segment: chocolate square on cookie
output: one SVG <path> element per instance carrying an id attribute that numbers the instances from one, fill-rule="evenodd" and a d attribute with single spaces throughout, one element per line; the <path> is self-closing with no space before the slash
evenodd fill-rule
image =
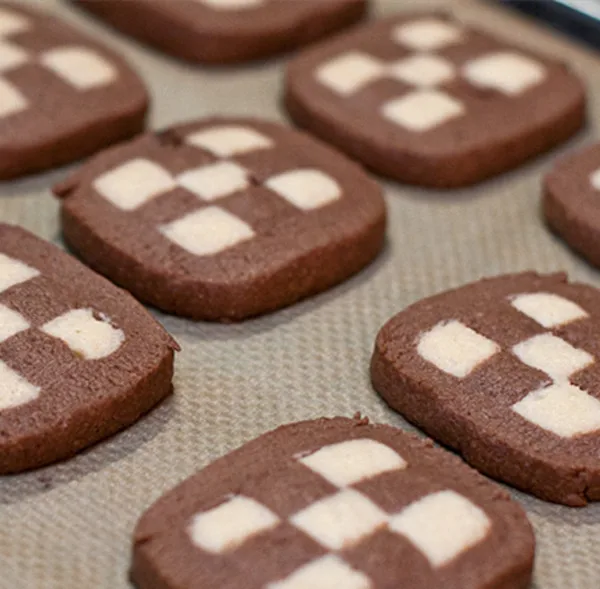
<path id="1" fill-rule="evenodd" d="M 523 511 L 507 494 L 443 450 L 390 426 L 370 425 L 367 420 L 335 418 L 286 425 L 264 435 L 206 467 L 159 500 L 141 517 L 134 535 L 132 578 L 139 589 L 178 589 L 236 587 L 259 589 L 380 589 L 392 587 L 462 589 L 521 589 L 529 585 L 534 557 L 534 535 Z"/>
<path id="2" fill-rule="evenodd" d="M 446 15 L 423 13 L 400 15 L 359 28 L 301 54 L 290 63 L 286 76 L 285 101 L 289 114 L 296 123 L 333 144 L 379 173 L 409 183 L 445 188 L 469 185 L 509 169 L 565 140 L 583 125 L 585 116 L 585 95 L 582 83 L 564 64 L 518 47 L 466 26 Z"/>
<path id="3" fill-rule="evenodd" d="M 600 353 L 600 291 L 590 286 L 568 283 L 564 274 L 544 275 L 524 273 L 482 280 L 420 301 L 395 316 L 382 328 L 377 338 L 371 364 L 371 377 L 375 388 L 391 407 L 439 441 L 457 450 L 472 466 L 489 475 L 547 500 L 577 506 L 600 499 Z"/>
<path id="4" fill-rule="evenodd" d="M 57 166 L 83 157 L 120 140 L 128 138 L 142 130 L 149 99 L 143 84 L 122 58 L 88 38 L 57 18 L 11 2 L 0 2 L 0 179 L 6 179 Z"/>
<path id="5" fill-rule="evenodd" d="M 177 345 L 158 323 L 134 299 L 57 248 L 19 228 L 0 224 L 0 474 L 19 472 L 63 459 L 131 424 L 169 394 L 172 390 L 173 358 Z"/>
<path id="6" fill-rule="evenodd" d="M 368 0 L 189 0 L 185 1 L 161 0 L 149 2 L 145 0 L 71 0 L 127 34 L 176 57 L 196 62 L 215 63 L 240 62 L 264 57 L 305 45 L 359 21 L 367 12 Z"/>
<path id="7" fill-rule="evenodd" d="M 360 270 L 375 257 L 383 245 L 385 229 L 385 206 L 380 189 L 357 165 L 308 136 L 278 125 L 255 120 L 216 118 L 177 126 L 160 134 L 148 134 L 98 155 L 54 190 L 62 199 L 62 226 L 66 241 L 89 265 L 132 292 L 137 298 L 168 312 L 199 319 L 234 320 L 271 311 L 328 288 Z"/>

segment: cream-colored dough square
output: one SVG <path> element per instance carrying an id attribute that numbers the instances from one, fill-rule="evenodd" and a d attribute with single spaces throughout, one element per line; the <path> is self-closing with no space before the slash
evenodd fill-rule
<path id="1" fill-rule="evenodd" d="M 578 387 L 566 382 L 559 382 L 531 393 L 519 402 L 513 405 L 512 409 L 527 420 L 536 425 L 559 436 L 569 438 L 579 435 L 590 433 L 600 430 L 600 401 Z"/>
<path id="2" fill-rule="evenodd" d="M 64 47 L 50 50 L 43 54 L 40 59 L 44 65 L 77 90 L 84 91 L 106 86 L 116 81 L 118 77 L 118 70 L 102 56 L 93 50 L 82 47 Z"/>
<path id="3" fill-rule="evenodd" d="M 421 54 L 416 54 L 401 60 L 389 66 L 388 71 L 389 75 L 402 81 L 415 86 L 424 87 L 433 87 L 447 82 L 451 80 L 455 77 L 455 69 L 451 62 L 441 57 L 435 55 Z"/>
<path id="4" fill-rule="evenodd" d="M 290 518 L 291 523 L 300 529 L 326 548 L 332 550 L 340 550 L 349 547 L 375 532 L 379 528 L 387 522 L 386 514 L 363 494 L 351 489 L 345 489 L 334 495 L 316 502 Z"/>
<path id="5" fill-rule="evenodd" d="M 228 162 L 224 161 L 209 165 L 202 166 L 195 169 L 189 170 L 177 176 L 176 180 L 180 186 L 193 193 L 201 199 L 205 201 L 213 201 L 247 188 L 250 184 L 247 171 L 240 166 L 232 162 Z"/>
<path id="6" fill-rule="evenodd" d="M 93 186 L 97 192 L 117 207 L 125 211 L 133 211 L 153 199 L 176 188 L 177 184 L 169 172 L 157 164 L 149 160 L 138 158 L 129 161 L 112 170 L 101 175 L 94 181 Z"/>
<path id="7" fill-rule="evenodd" d="M 546 73 L 543 65 L 527 56 L 512 52 L 499 52 L 480 57 L 466 63 L 462 70 L 463 75 L 472 85 L 483 88 L 496 90 L 510 96 L 518 95 L 539 84 L 544 80 Z"/>
<path id="8" fill-rule="evenodd" d="M 333 484 L 339 487 L 346 487 L 386 472 L 405 469 L 407 465 L 406 461 L 396 452 L 386 445 L 369 438 L 362 438 L 326 446 L 307 456 L 301 458 L 300 462 Z"/>
<path id="9" fill-rule="evenodd" d="M 382 110 L 384 117 L 396 124 L 412 132 L 423 132 L 431 130 L 454 118 L 463 115 L 465 110 L 461 102 L 447 94 L 437 90 L 418 90 L 409 93 L 399 98 L 389 101 L 383 105 Z"/>
<path id="10" fill-rule="evenodd" d="M 10 257 L 4 254 L 0 253 L 0 293 L 14 286 L 28 281 L 40 275 L 39 271 L 16 259 Z"/>
<path id="11" fill-rule="evenodd" d="M 421 335 L 417 347 L 418 353 L 426 360 L 445 372 L 462 379 L 467 376 L 480 365 L 499 352 L 500 348 L 497 344 L 456 320 L 442 322 L 429 331 Z"/>
<path id="12" fill-rule="evenodd" d="M 186 137 L 186 143 L 203 149 L 218 157 L 226 158 L 250 152 L 271 148 L 275 145 L 272 140 L 253 129 L 246 127 L 231 125 L 210 128 L 194 133 Z"/>
<path id="13" fill-rule="evenodd" d="M 351 567 L 339 557 L 334 555 L 327 555 L 319 559 L 311 562 L 298 569 L 281 581 L 268 584 L 266 589 L 369 589 L 371 585 L 370 579 L 365 575 Z"/>
<path id="14" fill-rule="evenodd" d="M 10 368 L 7 364 L 0 360 L 0 411 L 17 407 L 28 403 L 36 399 L 39 395 L 41 389 L 27 381 L 25 378 Z"/>
<path id="15" fill-rule="evenodd" d="M 104 358 L 116 352 L 125 341 L 125 335 L 122 330 L 115 328 L 107 320 L 95 318 L 92 309 L 76 309 L 68 312 L 47 323 L 41 328 L 43 332 L 62 341 L 76 354 L 80 355 L 87 360 L 95 360 Z"/>
<path id="16" fill-rule="evenodd" d="M 191 213 L 169 224 L 161 226 L 160 230 L 166 237 L 190 253 L 199 256 L 214 255 L 234 246 L 255 236 L 254 232 L 248 224 L 225 210 L 218 207 L 207 207 Z"/>
<path id="17" fill-rule="evenodd" d="M 429 18 L 424 18 L 396 27 L 393 33 L 393 37 L 395 41 L 415 51 L 435 51 L 462 41 L 463 37 L 463 33 L 461 29 L 454 25 L 437 19 Z"/>
<path id="18" fill-rule="evenodd" d="M 0 118 L 13 115 L 23 111 L 28 108 L 29 103 L 26 97 L 11 83 L 6 80 L 0 78 Z"/>
<path id="19" fill-rule="evenodd" d="M 572 301 L 553 293 L 548 293 L 538 292 L 536 293 L 525 293 L 517 296 L 512 299 L 511 304 L 518 310 L 532 319 L 545 328 L 551 328 L 567 324 L 580 319 L 588 317 L 588 314 L 578 305 Z"/>
<path id="20" fill-rule="evenodd" d="M 0 304 L 0 342 L 5 341 L 15 335 L 29 328 L 29 324 L 21 314 L 9 308 L 4 305 Z"/>
<path id="21" fill-rule="evenodd" d="M 386 75 L 385 65 L 371 56 L 357 51 L 346 53 L 320 66 L 315 74 L 319 82 L 331 90 L 343 96 L 347 96 L 357 92 L 364 87 Z"/>
<path id="22" fill-rule="evenodd" d="M 513 352 L 522 362 L 547 374 L 554 380 L 566 380 L 577 372 L 594 363 L 594 357 L 584 350 L 576 348 L 566 341 L 549 333 L 545 333 L 530 338 L 513 347 Z"/>
<path id="23" fill-rule="evenodd" d="M 323 207 L 341 198 L 342 190 L 338 182 L 330 176 L 319 170 L 313 169 L 301 169 L 287 172 L 271 178 L 266 182 L 265 186 L 276 193 L 294 206 L 302 210 L 311 210 Z"/>
<path id="24" fill-rule="evenodd" d="M 189 531 L 190 536 L 194 545 L 210 553 L 223 553 L 234 549 L 255 535 L 273 528 L 278 525 L 280 521 L 277 515 L 258 502 L 250 498 L 242 496 L 235 496 L 212 510 L 197 514 L 193 519 Z"/>
<path id="25" fill-rule="evenodd" d="M 491 529 L 491 523 L 485 512 L 463 496 L 451 490 L 447 490 L 429 495 L 411 504 L 403 511 L 390 519 L 390 529 L 395 532 L 404 536 L 421 551 L 433 567 L 442 567 L 485 539 Z"/>

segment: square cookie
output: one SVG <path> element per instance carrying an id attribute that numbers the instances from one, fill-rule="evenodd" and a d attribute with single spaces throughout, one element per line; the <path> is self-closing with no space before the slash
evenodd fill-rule
<path id="1" fill-rule="evenodd" d="M 64 164 L 88 155 L 112 143 L 128 138 L 142 130 L 148 105 L 148 98 L 144 85 L 122 58 L 55 17 L 14 2 L 0 2 L 0 181 Z"/>
<path id="2" fill-rule="evenodd" d="M 585 123 L 585 93 L 581 82 L 563 63 L 547 58 L 464 25 L 441 12 L 400 15 L 364 26 L 299 55 L 288 66 L 285 85 L 285 103 L 290 116 L 296 123 L 340 148 L 375 171 L 400 181 L 427 186 L 447 188 L 469 185 L 514 167 L 568 138 Z"/>
<path id="3" fill-rule="evenodd" d="M 389 405 L 441 443 L 457 450 L 467 462 L 482 472 L 546 500 L 578 507 L 600 499 L 600 466 L 597 458 L 600 445 L 600 291 L 592 286 L 568 282 L 564 274 L 540 275 L 530 272 L 484 279 L 419 301 L 399 313 L 383 326 L 377 337 L 371 363 L 371 379 L 376 390 Z"/>
<path id="4" fill-rule="evenodd" d="M 234 63 L 265 57 L 305 45 L 351 25 L 361 19 L 367 12 L 368 0 L 190 0 L 186 1 L 162 0 L 151 2 L 144 0 L 71 0 L 121 31 L 175 57 L 195 62 L 214 63 Z"/>
<path id="5" fill-rule="evenodd" d="M 142 300 L 168 312 L 197 319 L 229 321 L 238 320 L 284 307 L 339 283 L 369 264 L 383 247 L 387 213 L 380 187 L 356 164 L 310 136 L 277 124 L 251 119 L 213 118 L 179 125 L 161 133 L 150 133 L 97 155 L 54 190 L 62 200 L 62 228 L 66 241 L 87 263 Z"/>
<path id="6" fill-rule="evenodd" d="M 177 344 L 143 307 L 127 294 L 58 248 L 17 227 L 0 224 L 0 433 L 0 475 L 19 472 L 62 460 L 132 424 L 172 392 L 174 353 L 178 348 Z"/>
<path id="7" fill-rule="evenodd" d="M 534 535 L 523 511 L 508 495 L 447 452 L 391 426 L 373 425 L 357 417 L 314 420 L 286 425 L 257 438 L 198 472 L 161 498 L 141 518 L 134 534 L 132 578 L 138 589 L 180 589 L 232 587 L 250 587 L 254 589 L 388 589 L 392 587 L 416 589 L 521 589 L 529 585 L 534 555 Z"/>

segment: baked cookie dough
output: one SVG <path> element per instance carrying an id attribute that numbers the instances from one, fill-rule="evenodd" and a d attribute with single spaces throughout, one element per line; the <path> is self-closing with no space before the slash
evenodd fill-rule
<path id="1" fill-rule="evenodd" d="M 377 337 L 371 367 L 372 384 L 387 403 L 438 441 L 456 450 L 473 466 L 482 472 L 546 500 L 576 506 L 600 499 L 600 316 L 600 291 L 590 286 L 568 282 L 564 274 L 540 275 L 530 272 L 486 279 L 420 301 L 395 316 L 382 329 Z"/>
<path id="2" fill-rule="evenodd" d="M 123 32 L 175 57 L 196 62 L 213 63 L 233 63 L 265 57 L 305 45 L 353 24 L 366 15 L 368 0 L 153 0 L 71 0 Z"/>
<path id="3" fill-rule="evenodd" d="M 173 358 L 177 345 L 158 323 L 127 293 L 117 288 L 56 247 L 17 227 L 0 224 L 0 474 L 14 473 L 64 459 L 131 424 L 170 393 L 173 370 Z"/>
<path id="4" fill-rule="evenodd" d="M 543 208 L 548 225 L 575 250 L 596 266 L 600 267 L 600 145 L 596 144 L 577 151 L 559 159 L 545 176 L 543 186 Z"/>
<path id="5" fill-rule="evenodd" d="M 581 82 L 564 64 L 518 47 L 466 26 L 442 13 L 421 13 L 398 16 L 361 27 L 300 54 L 288 67 L 285 86 L 285 103 L 291 117 L 296 123 L 333 144 L 379 173 L 404 182 L 446 188 L 469 185 L 514 167 L 568 138 L 585 123 L 585 93 Z"/>
<path id="6" fill-rule="evenodd" d="M 390 426 L 369 425 L 367 420 L 335 418 L 286 425 L 264 435 L 206 467 L 159 500 L 141 518 L 134 535 L 132 578 L 139 589 L 178 589 L 236 587 L 252 589 L 380 589 L 400 586 L 404 589 L 524 589 L 529 586 L 534 555 L 534 537 L 524 512 L 506 493 L 442 449 Z"/>
<path id="7" fill-rule="evenodd" d="M 95 157 L 54 190 L 62 199 L 62 227 L 66 242 L 93 268 L 129 290 L 137 298 L 167 312 L 200 320 L 236 320 L 278 309 L 341 282 L 371 262 L 383 246 L 385 229 L 385 206 L 379 186 L 355 164 L 310 137 L 280 125 L 248 119 L 215 118 L 181 125 L 159 134 L 146 134 Z"/>
<path id="8" fill-rule="evenodd" d="M 143 129 L 148 100 L 144 85 L 122 58 L 88 38 L 54 16 L 23 7 L 24 3 L 0 2 L 0 180 L 58 166 L 81 158 L 111 144 L 130 137 Z"/>

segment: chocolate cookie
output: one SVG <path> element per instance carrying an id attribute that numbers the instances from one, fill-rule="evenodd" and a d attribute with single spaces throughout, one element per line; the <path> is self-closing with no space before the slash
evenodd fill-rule
<path id="1" fill-rule="evenodd" d="M 307 44 L 359 21 L 367 12 L 368 0 L 191 0 L 185 1 L 161 0 L 150 2 L 143 0 L 72 0 L 118 29 L 163 51 L 176 57 L 196 62 L 217 63 L 239 62 L 268 56 Z"/>
<path id="2" fill-rule="evenodd" d="M 369 425 L 367 420 L 335 418 L 286 425 L 264 435 L 211 464 L 159 500 L 140 520 L 134 536 L 132 579 L 140 589 L 178 589 L 234 587 L 253 589 L 372 589 L 398 587 L 413 589 L 438 587 L 446 589 L 515 589 L 529 586 L 534 555 L 534 537 L 524 512 L 507 494 L 443 450 L 390 426 Z"/>
<path id="3" fill-rule="evenodd" d="M 170 393 L 175 343 L 156 321 L 131 297 L 54 246 L 37 238 L 20 228 L 0 224 L 0 474 L 12 473 L 44 465 L 67 457 L 131 424 Z"/>
<path id="4" fill-rule="evenodd" d="M 593 145 L 558 160 L 544 179 L 543 209 L 549 226 L 553 229 L 575 250 L 596 266 L 600 266 L 600 145 Z"/>
<path id="5" fill-rule="evenodd" d="M 147 134 L 95 157 L 54 191 L 62 198 L 62 223 L 65 240 L 89 265 L 132 292 L 137 298 L 168 312 L 199 319 L 235 320 L 277 309 L 336 284 L 362 268 L 373 259 L 382 247 L 385 229 L 385 207 L 379 188 L 359 167 L 309 137 L 279 125 L 247 119 L 214 119 L 177 126 L 161 134 Z"/>
<path id="6" fill-rule="evenodd" d="M 467 462 L 487 474 L 547 500 L 577 506 L 600 499 L 600 364 L 595 358 L 600 358 L 600 290 L 581 284 L 569 284 L 564 274 L 544 275 L 525 273 L 483 280 L 418 302 L 397 315 L 384 326 L 377 337 L 371 368 L 371 376 L 375 388 L 390 406 L 438 440 L 461 453 Z"/>
<path id="7" fill-rule="evenodd" d="M 0 2 L 0 179 L 6 179 L 60 165 L 90 154 L 112 143 L 128 138 L 142 130 L 148 101 L 144 86 L 124 60 L 56 18 L 10 2 Z"/>
<path id="8" fill-rule="evenodd" d="M 405 182 L 438 187 L 453 187 L 471 184 L 511 168 L 566 139 L 582 126 L 585 116 L 585 98 L 583 85 L 563 64 L 517 47 L 470 28 L 444 14 L 399 15 L 360 28 L 306 52 L 294 59 L 288 68 L 285 89 L 285 103 L 294 122 L 335 145 L 379 173 Z"/>

